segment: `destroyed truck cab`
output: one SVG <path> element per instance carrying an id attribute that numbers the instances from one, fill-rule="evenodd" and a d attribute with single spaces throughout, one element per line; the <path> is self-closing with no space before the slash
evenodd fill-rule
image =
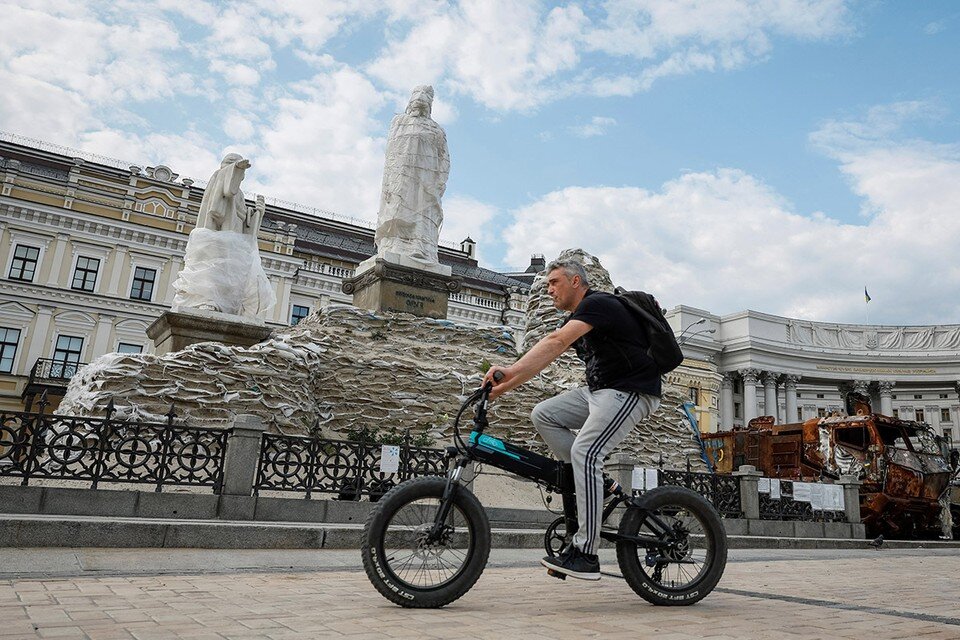
<path id="1" fill-rule="evenodd" d="M 882 534 L 893 537 L 938 537 L 941 533 L 941 500 L 948 487 L 953 472 L 939 440 L 927 425 L 873 413 L 867 397 L 850 393 L 847 398 L 847 414 L 808 419 L 802 423 L 775 425 L 771 416 L 752 419 L 746 429 L 704 434 L 704 443 L 715 464 L 718 473 L 730 473 L 743 464 L 753 465 L 767 477 L 809 481 L 836 481 L 842 475 L 854 475 L 861 481 L 860 492 L 861 517 L 869 535 Z"/>

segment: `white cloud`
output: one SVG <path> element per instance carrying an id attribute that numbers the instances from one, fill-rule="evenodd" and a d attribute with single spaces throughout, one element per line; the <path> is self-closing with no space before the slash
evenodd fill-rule
<path id="1" fill-rule="evenodd" d="M 207 180 L 220 163 L 223 154 L 216 155 L 217 143 L 201 134 L 194 133 L 178 134 L 152 134 L 140 135 L 105 129 L 85 133 L 80 136 L 77 144 L 85 151 L 121 159 L 127 159 L 134 164 L 150 163 L 167 165 L 182 177 L 187 177 L 197 180 Z"/>
<path id="2" fill-rule="evenodd" d="M 496 234 L 492 231 L 491 223 L 498 212 L 496 207 L 466 196 L 448 195 L 443 200 L 444 221 L 441 233 L 441 237 L 458 245 L 463 240 L 469 237 L 477 243 L 477 255 L 481 257 L 487 248 L 487 243 L 496 239 Z"/>
<path id="3" fill-rule="evenodd" d="M 385 98 L 364 76 L 343 65 L 293 86 L 291 90 L 272 99 L 277 109 L 262 123 L 260 130 L 261 148 L 257 171 L 247 175 L 257 190 L 282 198 L 360 218 L 376 220 L 382 176 L 386 127 L 373 116 L 385 104 Z"/>
<path id="4" fill-rule="evenodd" d="M 599 256 L 619 285 L 655 291 L 664 303 L 693 305 L 723 314 L 747 308 L 789 316 L 831 321 L 864 322 L 862 290 L 866 283 L 872 295 L 870 322 L 935 323 L 960 316 L 960 302 L 953 293 L 960 290 L 960 269 L 956 268 L 955 247 L 960 245 L 960 217 L 956 216 L 956 203 L 960 201 L 960 146 L 894 139 L 890 115 L 925 111 L 915 103 L 873 110 L 865 120 L 828 123 L 811 137 L 841 163 L 840 167 L 872 215 L 863 225 L 844 224 L 821 213 L 800 216 L 785 199 L 757 178 L 733 169 L 684 174 L 653 192 L 637 188 L 571 187 L 545 195 L 536 202 L 513 212 L 514 223 L 503 233 L 509 247 L 507 262 L 523 266 L 532 250 L 554 256 L 565 248 L 580 247 Z"/>
<path id="5" fill-rule="evenodd" d="M 616 126 L 617 122 L 614 118 L 599 116 L 595 116 L 591 118 L 590 122 L 586 124 L 569 127 L 569 130 L 575 135 L 579 137 L 586 138 L 605 135 L 610 127 Z"/>
<path id="6" fill-rule="evenodd" d="M 852 32 L 847 0 L 738 0 L 642 1 L 610 0 L 595 8 L 587 3 L 590 15 L 576 3 L 543 11 L 538 3 L 495 1 L 434 6 L 414 17 L 406 16 L 413 25 L 406 31 L 391 32 L 383 52 L 366 70 L 395 91 L 426 82 L 439 84 L 495 110 L 529 110 L 551 100 L 586 91 L 598 96 L 631 95 L 648 89 L 660 77 L 721 69 L 735 69 L 762 59 L 772 51 L 774 37 L 821 39 L 840 37 Z M 610 75 L 592 67 L 580 68 L 582 58 L 588 54 L 602 54 L 611 64 L 598 67 L 616 67 L 625 71 Z"/>

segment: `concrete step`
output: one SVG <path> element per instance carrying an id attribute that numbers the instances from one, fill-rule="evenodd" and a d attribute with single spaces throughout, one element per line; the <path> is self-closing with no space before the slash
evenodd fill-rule
<path id="1" fill-rule="evenodd" d="M 0 548 L 59 547 L 90 548 L 187 548 L 210 549 L 355 549 L 360 547 L 362 531 L 361 523 L 324 523 L 227 521 L 219 520 L 127 518 L 88 516 L 60 516 L 0 514 Z M 867 541 L 847 538 L 813 538 L 730 534 L 728 538 L 730 547 L 736 549 L 867 549 Z M 537 549 L 542 547 L 545 528 L 515 528 L 492 527 L 492 547 L 497 548 Z M 960 548 L 960 541 L 885 541 L 884 548 Z"/>

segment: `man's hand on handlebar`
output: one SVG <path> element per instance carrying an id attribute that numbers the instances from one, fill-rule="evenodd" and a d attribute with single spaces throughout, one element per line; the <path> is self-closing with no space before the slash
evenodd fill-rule
<path id="1" fill-rule="evenodd" d="M 493 386 L 488 398 L 491 402 L 510 389 L 509 383 L 514 376 L 508 367 L 491 366 L 484 377 L 483 382 L 483 386 L 489 384 Z"/>

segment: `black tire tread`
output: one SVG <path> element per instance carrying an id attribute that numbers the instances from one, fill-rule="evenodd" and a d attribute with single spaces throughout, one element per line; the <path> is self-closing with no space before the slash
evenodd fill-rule
<path id="1" fill-rule="evenodd" d="M 641 567 L 637 552 L 636 545 L 626 542 L 617 542 L 617 558 L 624 578 L 635 592 L 650 603 L 660 606 L 688 606 L 700 601 L 713 590 L 722 576 L 726 563 L 728 547 L 723 522 L 711 504 L 704 498 L 692 490 L 683 487 L 664 485 L 653 490 L 643 497 L 651 510 L 668 505 L 682 506 L 702 517 L 704 525 L 712 536 L 714 546 L 711 565 L 704 576 L 687 590 L 688 596 L 682 590 L 673 592 L 670 598 L 660 596 L 650 588 L 654 583 Z M 641 511 L 637 509 L 628 509 L 621 522 L 620 532 L 629 535 L 635 535 L 640 525 Z"/>
<path id="2" fill-rule="evenodd" d="M 372 584 L 385 598 L 398 605 L 408 608 L 438 608 L 453 602 L 469 591 L 479 578 L 486 566 L 491 544 L 489 522 L 485 511 L 476 497 L 463 485 L 458 486 L 455 501 L 467 519 L 474 519 L 474 550 L 467 567 L 455 582 L 434 590 L 417 590 L 404 587 L 409 597 L 405 597 L 392 588 L 387 580 L 378 573 L 375 563 L 382 557 L 385 528 L 390 516 L 404 505 L 414 500 L 426 497 L 441 497 L 446 484 L 446 478 L 438 476 L 423 476 L 402 482 L 383 495 L 368 515 L 365 523 L 361 551 L 362 560 L 365 571 Z"/>

